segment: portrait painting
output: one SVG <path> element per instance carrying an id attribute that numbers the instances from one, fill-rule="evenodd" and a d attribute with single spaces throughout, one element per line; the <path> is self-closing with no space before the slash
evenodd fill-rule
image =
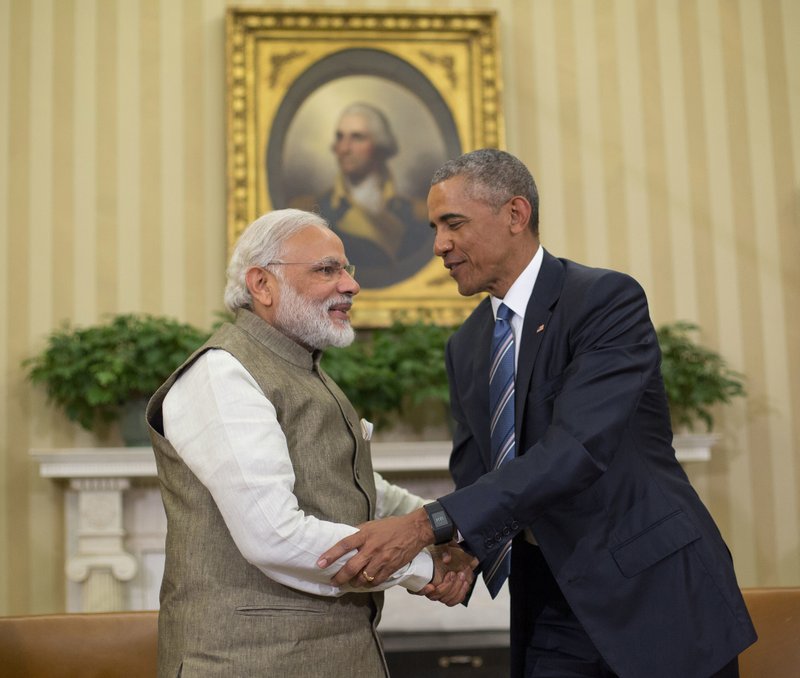
<path id="1" fill-rule="evenodd" d="M 320 213 L 342 239 L 349 259 L 356 267 L 359 283 L 365 290 L 388 288 L 416 275 L 432 259 L 433 235 L 427 216 L 426 197 L 432 173 L 449 158 L 462 154 L 454 121 L 437 91 L 424 76 L 404 62 L 382 51 L 361 49 L 341 51 L 314 65 L 289 90 L 272 127 L 266 160 L 271 202 L 277 207 L 296 207 Z"/>
<path id="2" fill-rule="evenodd" d="M 433 251 L 433 232 L 428 219 L 426 201 L 432 175 L 445 161 L 479 146 L 500 146 L 501 136 L 497 87 L 485 94 L 486 80 L 468 77 L 476 56 L 486 53 L 496 66 L 496 54 L 485 47 L 494 34 L 493 15 L 471 14 L 467 23 L 454 21 L 452 14 L 339 13 L 230 10 L 228 18 L 229 128 L 229 246 L 248 222 L 267 210 L 293 207 L 321 214 L 341 239 L 361 289 L 353 322 L 363 326 L 385 325 L 398 317 L 424 314 L 445 323 L 462 318 L 476 300 L 462 300 Z M 441 42 L 443 30 L 458 25 L 454 43 Z M 474 106 L 476 91 L 483 92 L 486 108 Z M 312 28 L 326 28 L 325 36 Z"/>

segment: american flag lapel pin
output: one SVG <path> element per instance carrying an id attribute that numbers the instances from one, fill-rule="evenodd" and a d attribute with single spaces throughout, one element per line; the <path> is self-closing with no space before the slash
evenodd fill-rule
<path id="1" fill-rule="evenodd" d="M 544 331 L 545 326 L 546 325 L 542 324 L 538 326 L 536 330 L 536 333 L 540 333 Z"/>

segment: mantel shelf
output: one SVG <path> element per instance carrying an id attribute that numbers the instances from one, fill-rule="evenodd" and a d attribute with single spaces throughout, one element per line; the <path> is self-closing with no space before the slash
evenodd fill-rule
<path id="1" fill-rule="evenodd" d="M 149 447 L 100 447 L 96 448 L 71 448 L 31 449 L 30 454 L 40 466 L 40 475 L 47 478 L 144 477 L 153 477 L 157 476 L 153 450 Z M 373 442 L 371 446 L 374 466 L 378 472 L 431 472 L 447 470 L 450 447 L 450 441 L 433 441 L 429 442 Z"/>
<path id="2" fill-rule="evenodd" d="M 32 449 L 31 456 L 39 463 L 41 476 L 50 478 L 143 477 L 156 477 L 156 467 L 152 449 L 148 447 L 122 447 L 118 448 L 90 448 Z M 451 445 L 450 441 L 425 441 L 421 442 L 372 442 L 373 467 L 380 473 L 447 472 Z M 710 461 L 711 448 L 720 438 L 715 434 L 679 434 L 674 437 L 677 459 L 682 462 Z"/>

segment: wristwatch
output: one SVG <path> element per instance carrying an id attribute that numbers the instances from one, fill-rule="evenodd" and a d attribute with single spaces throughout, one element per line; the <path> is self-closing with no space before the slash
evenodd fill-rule
<path id="1" fill-rule="evenodd" d="M 438 501 L 434 501 L 424 506 L 434 534 L 434 544 L 438 545 L 450 542 L 453 538 L 455 531 L 455 526 L 447 513 Z"/>

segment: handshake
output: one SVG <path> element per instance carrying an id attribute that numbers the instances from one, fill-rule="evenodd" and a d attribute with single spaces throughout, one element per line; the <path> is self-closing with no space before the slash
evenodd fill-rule
<path id="1" fill-rule="evenodd" d="M 349 582 L 354 587 L 376 586 L 383 583 L 395 571 L 409 562 L 420 552 L 427 547 L 433 558 L 434 572 L 431 581 L 416 593 L 451 606 L 463 602 L 473 583 L 478 561 L 454 542 L 434 547 L 434 535 L 425 510 L 421 508 L 403 516 L 395 516 L 360 524 L 357 532 L 339 541 L 321 556 L 316 565 L 323 569 L 351 551 L 356 551 L 332 578 L 331 583 L 339 587 Z"/>
<path id="2" fill-rule="evenodd" d="M 417 592 L 417 595 L 424 595 L 431 600 L 438 601 L 450 606 L 459 605 L 466 597 L 474 580 L 474 571 L 478 565 L 477 559 L 464 551 L 459 545 L 453 543 L 445 545 L 428 547 L 433 558 L 434 574 L 430 583 Z"/>

